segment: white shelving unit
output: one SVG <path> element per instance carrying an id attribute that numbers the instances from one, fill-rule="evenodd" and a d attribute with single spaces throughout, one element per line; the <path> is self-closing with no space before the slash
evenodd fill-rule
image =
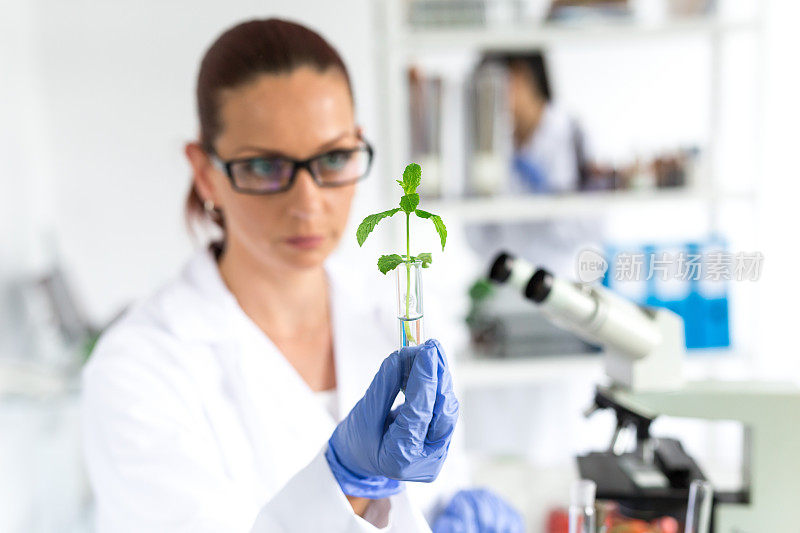
<path id="1" fill-rule="evenodd" d="M 603 358 L 601 354 L 569 354 L 565 355 L 507 359 L 472 359 L 459 361 L 457 368 L 457 385 L 467 390 L 483 388 L 550 383 L 578 376 L 584 376 L 588 379 L 603 377 Z"/>
<path id="2" fill-rule="evenodd" d="M 450 29 L 446 30 L 408 29 L 399 32 L 393 45 L 398 48 L 398 52 L 410 55 L 421 54 L 438 50 L 451 50 L 455 48 L 472 48 L 512 50 L 523 50 L 535 48 L 544 48 L 578 42 L 595 42 L 603 40 L 624 40 L 647 39 L 693 35 L 710 35 L 721 34 L 733 31 L 752 30 L 757 28 L 755 21 L 718 21 L 708 17 L 692 17 L 687 19 L 666 21 L 661 23 L 647 25 L 628 21 L 611 21 L 600 24 L 596 23 L 579 25 L 561 24 L 551 24 L 533 28 L 517 27 L 508 28 L 491 26 L 485 29 Z"/>
<path id="3" fill-rule="evenodd" d="M 669 19 L 659 23 L 646 24 L 631 20 L 614 20 L 587 23 L 501 24 L 496 23 L 481 27 L 468 26 L 451 28 L 429 27 L 411 27 L 407 22 L 407 0 L 385 0 L 379 4 L 378 14 L 381 37 L 379 44 L 379 86 L 385 98 L 386 119 L 383 130 L 387 155 L 382 157 L 384 175 L 395 175 L 407 163 L 409 152 L 409 102 L 407 82 L 407 68 L 425 56 L 451 52 L 512 51 L 554 48 L 579 43 L 588 44 L 613 41 L 634 43 L 638 41 L 686 37 L 706 37 L 711 45 L 711 93 L 709 97 L 710 145 L 705 148 L 709 155 L 708 172 L 703 173 L 692 186 L 708 193 L 701 195 L 712 204 L 722 199 L 716 192 L 717 178 L 713 164 L 716 151 L 714 144 L 720 128 L 722 93 L 720 74 L 722 66 L 721 40 L 730 33 L 746 31 L 761 32 L 760 17 L 743 20 L 722 20 L 716 14 L 678 19 Z M 668 199 L 682 198 L 696 200 L 694 193 L 682 195 L 668 189 L 657 189 L 643 194 L 633 192 L 628 198 L 636 202 L 622 202 L 614 207 L 660 201 L 662 196 Z M 587 203 L 579 201 L 566 201 L 556 198 L 556 213 L 570 212 L 581 213 Z M 450 199 L 446 197 L 437 206 L 464 205 L 481 200 Z M 533 206 L 539 208 L 552 200 L 548 197 L 531 199 Z M 625 197 L 616 192 L 608 197 L 616 200 Z M 393 199 L 393 192 L 387 187 L 386 196 Z M 445 161 L 445 165 L 459 162 Z M 526 214 L 516 211 L 525 219 Z M 512 208 L 520 203 L 511 203 Z"/>
<path id="4" fill-rule="evenodd" d="M 531 357 L 527 358 L 479 358 L 473 354 L 457 363 L 458 386 L 466 390 L 514 386 L 524 386 L 551 383 L 579 378 L 599 382 L 604 381 L 604 357 L 602 353 L 581 353 Z M 712 377 L 727 377 L 733 379 L 747 379 L 747 355 L 731 353 L 727 350 L 705 350 L 695 354 L 685 362 L 684 373 L 688 379 L 706 379 Z"/>
<path id="5" fill-rule="evenodd" d="M 747 20 L 724 20 L 716 14 L 666 21 L 654 24 L 615 20 L 582 24 L 547 23 L 527 26 L 522 22 L 451 28 L 408 26 L 407 0 L 384 0 L 378 9 L 379 25 L 382 29 L 378 52 L 379 87 L 384 97 L 385 121 L 383 127 L 384 151 L 381 155 L 381 175 L 396 176 L 409 160 L 410 148 L 409 100 L 407 78 L 407 68 L 428 55 L 476 51 L 513 51 L 540 49 L 551 50 L 559 46 L 614 41 L 634 44 L 649 40 L 688 37 L 708 39 L 710 48 L 709 143 L 704 149 L 706 162 L 703 169 L 685 188 L 584 192 L 553 196 L 536 195 L 507 197 L 447 197 L 425 200 L 424 209 L 441 214 L 448 220 L 456 219 L 472 222 L 514 222 L 611 213 L 619 214 L 631 209 L 702 207 L 709 217 L 709 227 L 716 229 L 720 206 L 730 201 L 753 202 L 756 195 L 750 189 L 739 193 L 722 192 L 714 163 L 718 150 L 717 141 L 721 127 L 723 39 L 733 32 L 757 32 L 756 46 L 763 46 L 761 15 Z M 463 360 L 459 366 L 459 379 L 463 386 L 474 387 L 552 381 L 575 372 L 601 376 L 602 357 L 594 355 L 535 357 L 529 360 Z M 391 203 L 397 201 L 392 181 L 387 178 L 384 196 Z M 461 165 L 456 161 L 445 161 L 449 155 L 443 146 L 442 165 Z M 701 355 L 693 366 L 698 368 L 709 361 Z"/>
<path id="6" fill-rule="evenodd" d="M 753 193 L 714 193 L 682 188 L 644 191 L 631 190 L 582 192 L 562 195 L 512 196 L 427 201 L 425 206 L 433 212 L 454 215 L 463 221 L 476 222 L 507 222 L 530 221 L 569 217 L 577 215 L 600 215 L 632 208 L 674 208 L 707 204 L 713 201 L 725 201 L 729 199 L 748 199 Z"/>
<path id="7" fill-rule="evenodd" d="M 56 371 L 52 368 L 45 365 L 26 362 L 22 360 L 0 357 L 0 402 L 6 396 L 17 396 L 31 398 L 46 398 L 69 394 L 78 390 L 78 376 Z"/>

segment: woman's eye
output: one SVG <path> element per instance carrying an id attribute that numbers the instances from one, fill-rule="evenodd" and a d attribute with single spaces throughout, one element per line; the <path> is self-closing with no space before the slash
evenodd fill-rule
<path id="1" fill-rule="evenodd" d="M 268 177 L 274 176 L 279 170 L 281 166 L 279 161 L 268 159 L 255 159 L 250 162 L 250 171 L 257 175 Z"/>
<path id="2" fill-rule="evenodd" d="M 338 170 L 345 166 L 349 159 L 351 154 L 348 152 L 340 151 L 342 152 L 333 152 L 323 155 L 320 162 L 326 170 Z"/>

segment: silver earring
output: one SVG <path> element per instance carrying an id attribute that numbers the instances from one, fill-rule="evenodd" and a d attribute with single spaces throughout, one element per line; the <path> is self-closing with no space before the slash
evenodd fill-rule
<path id="1" fill-rule="evenodd" d="M 203 206 L 206 212 L 210 213 L 214 213 L 215 207 L 214 202 L 211 200 L 205 200 Z"/>

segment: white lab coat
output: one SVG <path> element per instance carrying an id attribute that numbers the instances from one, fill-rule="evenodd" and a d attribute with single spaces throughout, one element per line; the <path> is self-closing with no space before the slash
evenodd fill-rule
<path id="1" fill-rule="evenodd" d="M 337 422 L 266 335 L 246 315 L 222 281 L 211 252 L 201 250 L 178 278 L 129 312 L 101 338 L 84 372 L 82 409 L 86 459 L 97 502 L 98 533 L 153 532 L 337 532 L 378 531 L 376 527 L 354 514 L 332 475 L 322 452 Z M 385 357 L 396 348 L 397 336 L 385 295 L 372 292 L 363 284 L 343 287 L 329 267 L 339 418 L 343 417 L 362 395 Z M 388 530 L 407 532 L 430 531 L 420 508 L 405 491 L 378 506 L 388 513 Z"/>
<path id="2" fill-rule="evenodd" d="M 551 103 L 547 103 L 544 108 L 539 123 L 534 131 L 516 154 L 527 159 L 542 169 L 546 182 L 546 190 L 551 193 L 562 193 L 575 192 L 579 182 L 579 173 L 575 141 L 575 124 L 568 114 Z M 518 174 L 513 173 L 509 185 L 509 192 L 516 194 L 530 193 L 530 189 Z"/>

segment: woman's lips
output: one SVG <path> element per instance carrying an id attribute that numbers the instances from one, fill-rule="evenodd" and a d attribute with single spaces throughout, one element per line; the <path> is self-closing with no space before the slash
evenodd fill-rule
<path id="1" fill-rule="evenodd" d="M 324 240 L 324 237 L 320 235 L 311 235 L 307 236 L 300 236 L 290 237 L 285 240 L 287 244 L 297 249 L 304 250 L 313 249 L 321 245 Z"/>

